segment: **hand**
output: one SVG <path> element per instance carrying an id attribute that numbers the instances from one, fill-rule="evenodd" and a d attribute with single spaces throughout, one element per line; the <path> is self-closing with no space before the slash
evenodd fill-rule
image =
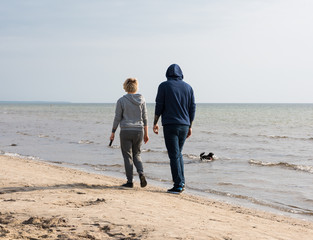
<path id="1" fill-rule="evenodd" d="M 158 124 L 155 124 L 153 127 L 153 132 L 156 134 L 158 134 L 159 130 L 159 128 Z"/>
<path id="2" fill-rule="evenodd" d="M 115 136 L 115 133 L 111 133 L 110 140 L 111 141 L 113 141 Z"/>
<path id="3" fill-rule="evenodd" d="M 192 134 L 192 128 L 189 128 L 188 135 L 187 133 L 187 138 L 189 138 Z"/>
<path id="4" fill-rule="evenodd" d="M 149 137 L 148 134 L 145 134 L 144 137 L 144 142 L 145 144 L 149 141 Z"/>

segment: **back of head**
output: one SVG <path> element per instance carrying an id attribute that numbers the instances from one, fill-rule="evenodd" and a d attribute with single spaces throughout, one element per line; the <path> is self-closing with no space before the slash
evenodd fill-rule
<path id="1" fill-rule="evenodd" d="M 126 79 L 123 85 L 124 90 L 129 93 L 133 93 L 137 92 L 138 88 L 138 82 L 136 78 L 130 78 Z"/>
<path id="2" fill-rule="evenodd" d="M 181 69 L 178 64 L 173 64 L 169 66 L 166 72 L 166 78 L 169 79 L 182 80 L 183 78 L 183 74 Z"/>

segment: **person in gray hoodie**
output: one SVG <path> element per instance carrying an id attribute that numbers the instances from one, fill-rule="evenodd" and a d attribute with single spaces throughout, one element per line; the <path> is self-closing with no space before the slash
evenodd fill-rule
<path id="1" fill-rule="evenodd" d="M 147 112 L 145 100 L 141 94 L 137 94 L 138 86 L 138 81 L 134 78 L 127 78 L 123 85 L 124 89 L 127 94 L 122 97 L 117 101 L 114 120 L 110 140 L 113 141 L 115 136 L 115 132 L 120 124 L 120 141 L 121 149 L 124 160 L 125 169 L 127 180 L 127 182 L 121 186 L 132 188 L 133 186 L 133 166 L 134 164 L 139 175 L 140 183 L 141 187 L 145 187 L 147 183 L 144 173 L 140 154 L 142 142 L 146 143 L 149 141 L 147 120 Z"/>

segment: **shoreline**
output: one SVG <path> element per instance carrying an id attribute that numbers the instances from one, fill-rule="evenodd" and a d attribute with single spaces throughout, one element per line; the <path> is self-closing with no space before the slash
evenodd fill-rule
<path id="1" fill-rule="evenodd" d="M 215 201 L 245 208 L 271 213 L 276 215 L 288 217 L 310 222 L 313 222 L 312 215 L 304 215 L 300 213 L 291 212 L 285 209 L 281 208 L 274 207 L 260 202 L 256 203 L 242 198 L 233 198 L 226 195 L 219 195 L 212 193 L 206 192 L 202 192 L 199 190 L 191 189 L 187 186 L 183 194 L 188 194 L 197 197 L 208 199 L 211 201 Z M 46 163 L 67 168 L 75 169 L 79 171 L 86 172 L 92 174 L 97 174 L 116 179 L 122 180 L 123 184 L 126 182 L 125 173 L 110 171 L 100 172 L 91 168 L 86 168 L 81 165 L 68 164 L 63 162 L 58 162 L 46 161 L 41 159 L 37 161 L 48 162 Z M 167 189 L 171 188 L 173 182 L 164 182 L 153 179 L 150 179 L 146 176 L 150 186 L 153 186 L 164 190 L 162 191 L 167 193 Z M 137 173 L 134 173 L 134 179 L 136 183 L 138 177 Z"/>
<path id="2" fill-rule="evenodd" d="M 313 233 L 313 222 L 229 204 L 186 193 L 179 195 L 168 194 L 165 189 L 149 185 L 145 188 L 140 188 L 137 178 L 133 189 L 125 189 L 120 187 L 123 180 L 94 173 L 90 173 L 46 162 L 0 155 L 0 238 L 7 239 L 120 239 L 223 239 L 310 239 Z"/>

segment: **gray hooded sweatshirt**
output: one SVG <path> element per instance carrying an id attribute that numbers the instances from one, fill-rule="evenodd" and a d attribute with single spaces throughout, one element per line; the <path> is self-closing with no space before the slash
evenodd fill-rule
<path id="1" fill-rule="evenodd" d="M 115 132 L 120 123 L 121 130 L 133 130 L 142 131 L 143 127 L 147 125 L 147 114 L 146 105 L 144 97 L 140 94 L 126 94 L 118 100 L 116 105 L 115 116 L 113 124 L 112 132 Z"/>

